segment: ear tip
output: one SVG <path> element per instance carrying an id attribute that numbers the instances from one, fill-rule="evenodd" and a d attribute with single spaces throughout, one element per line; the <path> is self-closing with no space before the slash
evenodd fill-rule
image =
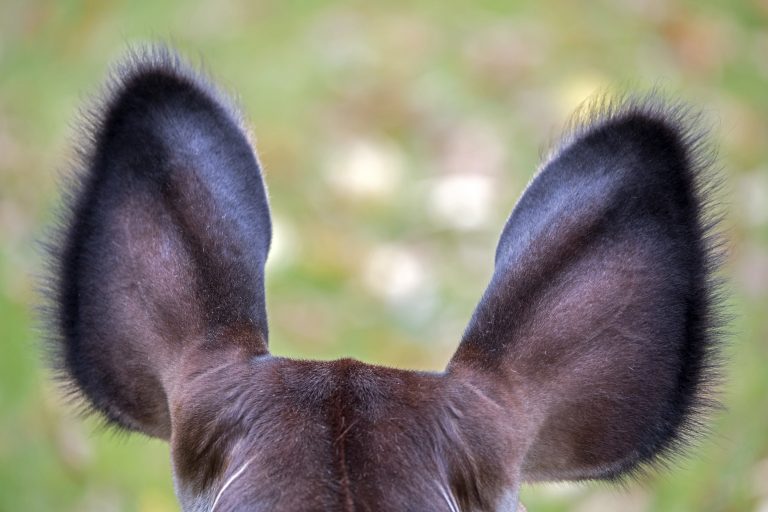
<path id="1" fill-rule="evenodd" d="M 194 63 L 165 43 L 159 42 L 129 46 L 124 55 L 113 64 L 107 81 L 105 99 L 100 109 L 107 112 L 125 96 L 145 86 L 163 82 L 197 93 L 210 99 L 229 115 L 232 121 L 242 128 L 244 122 L 239 108 L 231 96 L 218 87 L 210 77 L 203 62 Z"/>
<path id="2" fill-rule="evenodd" d="M 176 50 L 162 43 L 150 43 L 139 45 L 129 46 L 123 56 L 112 64 L 108 85 L 112 89 L 123 89 L 136 82 L 158 76 L 207 89 L 216 89 L 213 85 L 189 62 Z"/>
<path id="3" fill-rule="evenodd" d="M 689 197 L 704 255 L 706 276 L 714 274 L 722 264 L 724 254 L 721 221 L 724 216 L 721 198 L 724 181 L 718 160 L 717 147 L 712 142 L 711 134 L 715 126 L 715 118 L 707 112 L 681 100 L 668 97 L 661 89 L 656 88 L 643 93 L 621 94 L 600 94 L 583 103 L 569 120 L 559 142 L 555 144 L 542 165 L 542 169 L 573 146 L 594 134 L 610 132 L 610 137 L 600 137 L 612 146 L 613 152 L 622 159 L 630 147 L 636 149 L 642 161 L 658 160 L 666 155 L 668 165 L 656 166 L 662 182 L 669 182 L 669 173 L 679 175 L 680 192 Z M 642 167 L 644 173 L 651 172 L 653 166 L 647 165 Z"/>
<path id="4" fill-rule="evenodd" d="M 80 109 L 80 114 L 75 122 L 74 139 L 75 153 L 71 167 L 80 170 L 81 176 L 76 176 L 65 189 L 70 190 L 73 197 L 83 188 L 81 181 L 87 181 L 87 170 L 92 164 L 100 145 L 124 122 L 137 119 L 148 119 L 147 111 L 156 111 L 160 114 L 154 119 L 162 120 L 170 114 L 177 114 L 180 94 L 187 101 L 192 98 L 206 109 L 214 109 L 222 121 L 233 126 L 248 139 L 248 131 L 241 111 L 233 98 L 214 83 L 202 65 L 194 65 L 165 43 L 156 42 L 129 46 L 122 56 L 112 63 L 106 80 L 100 91 Z M 138 128 L 134 127 L 127 132 L 136 132 Z"/>
<path id="5" fill-rule="evenodd" d="M 653 89 L 643 93 L 631 93 L 620 94 L 602 93 L 590 98 L 580 105 L 568 121 L 558 143 L 554 144 L 545 160 L 545 164 L 578 141 L 592 134 L 606 129 L 617 130 L 630 127 L 633 136 L 639 133 L 657 139 L 660 143 L 671 142 L 683 148 L 693 168 L 710 167 L 715 158 L 715 150 L 708 142 L 710 133 L 715 123 L 705 112 L 681 100 L 669 98 L 661 89 Z"/>

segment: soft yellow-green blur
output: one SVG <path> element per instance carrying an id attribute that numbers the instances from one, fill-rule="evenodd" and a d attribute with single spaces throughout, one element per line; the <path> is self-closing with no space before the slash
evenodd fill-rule
<path id="1" fill-rule="evenodd" d="M 78 1 L 0 0 L 0 511 L 120 511 L 163 512 L 177 510 L 165 443 L 103 430 L 93 418 L 82 422 L 56 389 L 42 365 L 34 321 L 34 276 L 42 267 L 35 244 L 58 201 L 56 175 L 67 168 L 77 108 L 99 88 L 108 66 L 129 44 L 159 38 L 172 42 L 238 95 L 250 122 L 269 185 L 277 233 L 267 278 L 273 352 L 322 359 L 348 355 L 371 362 L 437 370 L 447 362 L 490 275 L 496 238 L 506 217 L 546 147 L 575 105 L 602 88 L 646 89 L 656 85 L 705 109 L 713 124 L 726 178 L 727 232 L 732 251 L 724 273 L 729 280 L 733 324 L 723 411 L 714 418 L 714 433 L 682 465 L 623 491 L 600 485 L 534 487 L 523 491 L 529 511 L 768 511 L 768 1 L 693 0 L 679 4 L 662 0 L 446 2 L 356 2 L 332 4 L 278 1 Z"/>

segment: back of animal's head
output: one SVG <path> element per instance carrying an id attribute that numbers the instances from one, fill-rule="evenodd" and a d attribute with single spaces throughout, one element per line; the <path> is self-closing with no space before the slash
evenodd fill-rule
<path id="1" fill-rule="evenodd" d="M 87 141 L 68 211 L 53 245 L 52 314 L 55 352 L 61 374 L 88 404 L 115 426 L 170 440 L 177 493 L 185 510 L 446 510 L 516 510 L 521 482 L 552 480 L 613 479 L 638 472 L 678 452 L 707 404 L 716 340 L 712 274 L 715 263 L 707 210 L 709 183 L 701 142 L 683 110 L 652 99 L 608 102 L 577 121 L 541 168 L 510 215 L 497 248 L 494 274 L 446 371 L 438 374 L 377 367 L 348 359 L 329 362 L 284 359 L 269 355 L 263 272 L 271 237 L 269 207 L 260 167 L 236 111 L 222 94 L 164 49 L 131 58 L 119 71 L 85 133 Z"/>

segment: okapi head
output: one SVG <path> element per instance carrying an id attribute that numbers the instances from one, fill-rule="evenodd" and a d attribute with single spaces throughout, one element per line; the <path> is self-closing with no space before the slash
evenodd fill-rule
<path id="1" fill-rule="evenodd" d="M 709 405 L 718 341 L 716 288 L 713 277 L 718 252 L 712 241 L 709 164 L 694 117 L 653 97 L 605 102 L 578 118 L 527 187 L 501 233 L 492 277 L 447 368 L 439 374 L 387 368 L 347 359 L 332 361 L 293 360 L 269 355 L 263 272 L 271 238 L 269 206 L 260 167 L 236 109 L 219 91 L 167 50 L 157 49 L 134 55 L 121 67 L 85 130 L 86 143 L 66 216 L 52 244 L 51 310 L 53 347 L 61 375 L 86 402 L 114 425 L 170 441 L 177 494 L 185 511 L 515 511 L 521 482 L 620 478 L 647 469 L 679 452 Z"/>

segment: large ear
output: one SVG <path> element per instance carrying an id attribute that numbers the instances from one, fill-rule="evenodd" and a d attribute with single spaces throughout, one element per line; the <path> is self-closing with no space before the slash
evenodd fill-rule
<path id="1" fill-rule="evenodd" d="M 83 134 L 87 147 L 83 149 L 73 193 L 58 236 L 54 237 L 51 289 L 54 351 L 64 378 L 97 410 L 120 426 L 167 438 L 170 432 L 169 407 L 167 401 L 182 354 L 197 350 L 235 349 L 253 355 L 267 353 L 267 326 L 263 278 L 271 234 L 268 203 L 259 165 L 234 107 L 212 86 L 185 65 L 170 50 L 155 48 L 133 54 L 118 68 L 102 105 L 94 110 Z"/>
<path id="2" fill-rule="evenodd" d="M 719 255 L 711 234 L 714 224 L 709 208 L 711 188 L 711 153 L 704 149 L 697 119 L 678 106 L 668 106 L 654 97 L 602 103 L 576 120 L 572 129 L 526 189 L 507 222 L 497 249 L 494 275 L 449 366 L 449 372 L 462 375 L 487 374 L 510 393 L 509 421 L 519 423 L 529 442 L 521 471 L 525 480 L 616 478 L 641 469 L 674 453 L 697 425 L 698 412 L 712 402 L 708 390 L 714 378 L 719 320 L 713 274 Z"/>

